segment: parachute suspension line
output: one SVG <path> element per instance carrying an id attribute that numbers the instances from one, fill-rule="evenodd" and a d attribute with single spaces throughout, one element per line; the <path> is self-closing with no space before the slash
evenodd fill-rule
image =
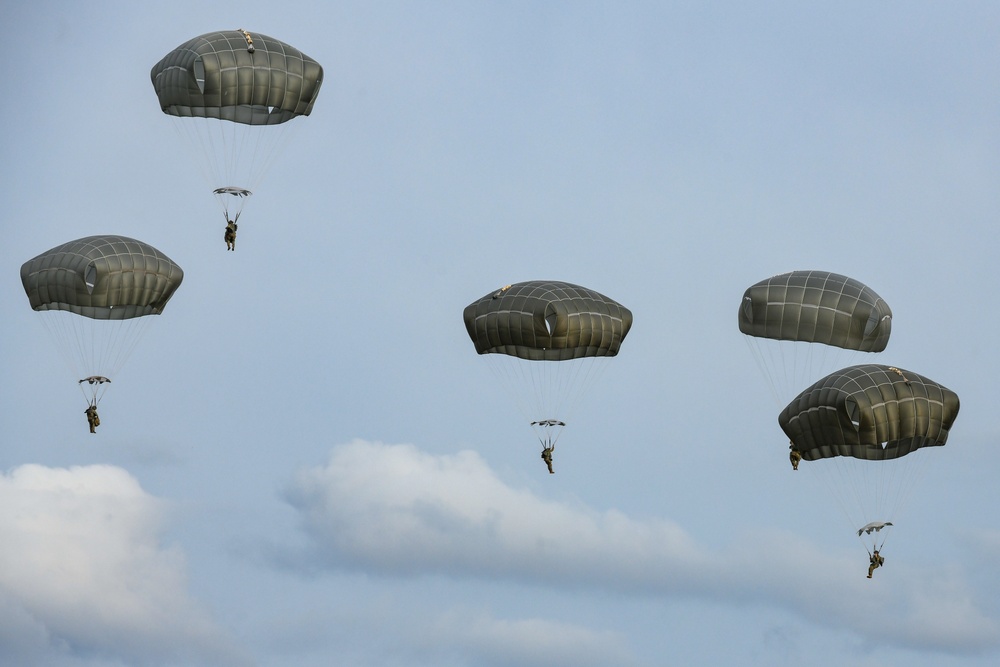
<path id="1" fill-rule="evenodd" d="M 74 381 L 96 376 L 114 379 L 124 365 L 147 330 L 153 315 L 117 320 L 100 320 L 83 317 L 67 311 L 54 310 L 39 312 L 42 323 L 72 374 Z M 89 402 L 98 403 L 107 389 L 107 383 L 94 383 L 82 382 L 80 387 Z"/>
<path id="2" fill-rule="evenodd" d="M 863 501 L 862 487 L 852 475 L 847 465 L 843 465 L 838 456 L 831 459 L 823 459 L 809 462 L 807 469 L 800 463 L 800 469 L 815 470 L 817 475 L 827 488 L 828 496 L 834 498 L 849 528 L 854 531 L 867 523 L 865 507 Z"/>
<path id="3" fill-rule="evenodd" d="M 86 375 L 80 364 L 82 359 L 86 358 L 82 338 L 76 334 L 75 326 L 69 320 L 75 316 L 71 313 L 62 311 L 45 311 L 39 313 L 38 319 L 58 351 L 65 364 L 70 370 L 73 377 L 77 380 Z"/>
<path id="4" fill-rule="evenodd" d="M 752 355 L 760 373 L 768 383 L 770 392 L 777 406 L 782 408 L 782 393 L 779 389 L 776 380 L 776 369 L 783 367 L 775 362 L 772 357 L 774 355 L 765 355 L 764 350 L 764 346 L 759 339 L 752 336 L 744 335 L 744 339 L 748 348 Z M 768 347 L 773 350 L 773 345 Z"/>
<path id="5" fill-rule="evenodd" d="M 881 552 L 883 550 L 885 542 L 887 541 L 891 531 L 891 527 L 887 526 L 881 529 L 878 534 L 882 534 L 882 540 L 878 545 L 876 550 Z"/>
<path id="6" fill-rule="evenodd" d="M 834 498 L 851 529 L 855 531 L 873 522 L 896 522 L 908 504 L 914 490 L 920 486 L 920 481 L 927 469 L 928 451 L 922 449 L 901 457 L 883 460 L 862 460 L 851 457 L 836 457 L 809 462 L 807 470 L 814 470 L 828 488 L 829 496 Z M 891 530 L 890 525 L 870 534 L 857 536 L 870 552 L 875 548 L 881 549 Z"/>
<path id="7" fill-rule="evenodd" d="M 275 125 L 250 125 L 212 118 L 199 118 L 170 116 L 173 126 L 183 142 L 194 155 L 204 182 L 208 184 L 212 191 L 222 187 L 234 187 L 254 191 L 290 140 L 297 122 L 293 120 Z M 246 198 L 240 198 L 240 211 Z"/>
<path id="8" fill-rule="evenodd" d="M 78 384 L 85 399 L 89 405 L 96 408 L 103 397 L 106 390 L 106 385 L 110 383 L 110 379 L 104 378 L 92 377 L 79 380 Z"/>
<path id="9" fill-rule="evenodd" d="M 874 545 L 870 546 L 865 540 L 865 536 L 858 536 L 858 538 L 868 555 L 870 559 L 872 556 L 873 549 L 877 549 Z"/>
<path id="10" fill-rule="evenodd" d="M 228 160 L 223 166 L 224 172 L 221 177 L 235 178 L 244 182 L 226 183 L 222 185 L 243 187 L 251 190 L 255 190 L 289 141 L 298 124 L 294 119 L 284 123 L 273 125 L 248 125 L 217 120 L 218 130 L 223 146 L 223 156 Z"/>
<path id="11" fill-rule="evenodd" d="M 886 525 L 876 531 L 872 532 L 870 536 L 863 533 L 858 535 L 858 539 L 862 544 L 871 559 L 874 551 L 882 551 L 892 529 L 892 525 Z"/>
<path id="12" fill-rule="evenodd" d="M 870 548 L 862 535 L 858 535 L 858 539 L 862 544 L 868 554 L 870 559 L 872 556 L 872 550 L 874 547 Z M 879 549 L 874 549 L 877 550 Z"/>
<path id="13" fill-rule="evenodd" d="M 533 422 L 560 418 L 554 411 L 555 407 L 552 403 L 552 397 L 554 390 L 550 385 L 549 371 L 548 366 L 556 362 L 529 361 L 505 355 L 489 354 L 490 361 L 499 372 L 518 409 L 527 422 Z"/>
<path id="14" fill-rule="evenodd" d="M 207 130 L 207 119 L 182 117 L 173 116 L 169 116 L 171 123 L 181 140 L 188 148 L 188 152 L 193 154 L 203 181 L 213 188 L 230 185 L 218 182 L 222 175 L 222 170 L 216 166 L 217 160 L 214 155 L 212 148 L 211 134 Z"/>
<path id="15" fill-rule="evenodd" d="M 116 321 L 117 327 L 115 328 L 116 338 L 109 351 L 109 366 L 113 369 L 113 373 L 117 375 L 133 353 L 140 341 L 145 335 L 154 316 L 150 315 L 141 317 Z"/>
<path id="16" fill-rule="evenodd" d="M 536 421 L 531 423 L 532 428 L 543 449 L 554 449 L 557 442 L 566 423 L 555 420 L 544 420 L 540 422 Z"/>
<path id="17" fill-rule="evenodd" d="M 744 338 L 761 374 L 766 380 L 778 407 L 782 408 L 795 396 L 823 376 L 845 367 L 859 363 L 868 353 L 812 342 L 768 339 L 744 334 Z"/>
<path id="18" fill-rule="evenodd" d="M 214 193 L 223 210 L 224 218 L 227 224 L 230 222 L 237 222 L 242 212 L 246 198 L 253 194 L 246 189 L 223 187 L 215 190 Z M 230 215 L 230 202 L 234 202 L 236 206 L 234 215 Z"/>
<path id="19" fill-rule="evenodd" d="M 889 461 L 881 462 L 887 464 L 885 468 L 891 468 L 891 474 L 886 474 L 880 481 L 884 486 L 881 500 L 884 502 L 886 520 L 895 521 L 904 510 L 908 507 L 915 490 L 920 488 L 929 468 L 928 461 L 935 455 L 931 450 L 938 450 L 937 446 L 929 448 L 921 448 L 906 455 Z"/>
<path id="20" fill-rule="evenodd" d="M 870 514 L 865 518 L 867 523 L 873 520 L 886 521 L 894 521 L 910 492 L 914 487 L 914 474 L 919 469 L 920 455 L 924 452 L 917 451 L 902 457 L 878 461 L 858 461 L 862 473 L 861 480 L 867 487 L 870 498 Z"/>
<path id="21" fill-rule="evenodd" d="M 854 519 L 858 525 L 851 528 L 855 529 L 874 521 L 888 521 L 892 519 L 891 514 L 887 514 L 891 508 L 886 501 L 887 478 L 892 476 L 891 466 L 887 466 L 885 461 L 873 461 L 861 460 L 850 457 L 837 457 L 835 461 L 840 473 L 841 486 L 850 495 L 849 500 L 856 507 Z"/>
<path id="22" fill-rule="evenodd" d="M 609 357 L 588 357 L 559 363 L 570 364 L 570 376 L 562 387 L 557 390 L 557 397 L 561 400 L 557 406 L 558 414 L 565 415 L 562 420 L 568 422 L 575 418 L 577 411 L 585 400 L 584 395 L 589 393 L 591 387 L 599 383 L 609 365 Z"/>
<path id="23" fill-rule="evenodd" d="M 534 419 L 554 419 L 565 422 L 569 421 L 579 407 L 582 396 L 587 392 L 589 388 L 603 373 L 607 365 L 607 357 L 585 357 L 584 358 L 554 362 L 526 362 L 533 366 L 530 370 L 535 377 L 538 400 L 535 407 L 545 413 L 537 415 Z"/>
<path id="24" fill-rule="evenodd" d="M 540 414 L 545 406 L 544 379 L 537 367 L 545 364 L 541 362 L 534 362 L 499 354 L 486 354 L 487 362 L 493 375 L 504 388 L 505 392 L 511 396 L 518 412 L 530 423 L 531 427 L 543 448 L 547 446 L 546 438 L 551 439 L 552 435 L 546 433 L 547 429 L 537 425 L 537 422 L 552 419 L 551 414 Z"/>
<path id="25" fill-rule="evenodd" d="M 529 424 L 539 422 L 531 425 L 544 447 L 547 442 L 554 445 L 561 435 L 563 427 L 572 417 L 588 387 L 597 381 L 604 372 L 608 357 L 591 357 L 562 361 L 531 361 L 501 354 L 486 354 L 487 361 L 494 375 L 513 398 L 518 410 Z M 563 424 L 540 424 L 549 421 L 555 421 Z"/>
<path id="26" fill-rule="evenodd" d="M 532 414 L 532 406 L 537 404 L 540 399 L 538 395 L 538 389 L 535 385 L 534 379 L 526 366 L 529 362 L 498 354 L 485 354 L 484 356 L 494 376 L 504 388 L 505 392 L 511 396 L 518 411 L 531 421 L 541 417 Z"/>

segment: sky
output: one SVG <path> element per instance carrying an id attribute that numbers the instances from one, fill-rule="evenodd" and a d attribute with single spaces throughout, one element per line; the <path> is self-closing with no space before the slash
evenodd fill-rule
<path id="1" fill-rule="evenodd" d="M 171 2 L 38 2 L 0 4 L 7 35 L 0 124 L 1 284 L 0 402 L 5 406 L 0 465 L 0 664 L 61 667 L 290 665 L 417 666 L 902 665 L 992 665 L 1000 658 L 1000 458 L 993 381 L 999 374 L 995 231 L 1000 195 L 1000 9 L 992 2 L 688 3 L 636 2 Z M 962 408 L 945 447 L 936 450 L 893 530 L 884 567 L 867 581 L 868 554 L 807 461 L 793 473 L 776 416 L 781 409 L 736 324 L 743 290 L 769 276 L 798 268 L 849 274 L 875 289 L 893 307 L 893 339 L 877 361 L 923 374 L 959 393 Z M 295 46 L 324 65 L 324 82 L 312 115 L 301 119 L 244 209 L 236 252 L 225 252 L 222 216 L 194 155 L 158 106 L 148 72 L 170 50 L 200 33 L 237 28 L 270 35 Z M 505 284 L 535 279 L 562 280 L 592 288 L 630 307 L 635 321 L 619 353 L 580 399 L 547 474 L 533 432 L 464 332 L 463 307 Z M 101 402 L 101 427 L 90 435 L 76 382 L 15 278 L 22 263 L 57 244 L 93 234 L 123 234 L 156 246 L 184 268 L 184 283 L 147 331 Z"/>

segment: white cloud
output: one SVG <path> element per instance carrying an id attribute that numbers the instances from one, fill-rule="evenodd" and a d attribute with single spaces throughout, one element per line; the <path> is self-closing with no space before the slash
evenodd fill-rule
<path id="1" fill-rule="evenodd" d="M 301 472 L 287 496 L 303 514 L 308 529 L 338 562 L 364 563 L 391 571 L 412 572 L 438 571 L 511 576 L 573 582 L 626 551 L 631 559 L 614 567 L 615 585 L 645 584 L 648 570 L 666 556 L 688 576 L 695 576 L 702 553 L 679 527 L 668 521 L 636 522 L 617 512 L 597 512 L 544 500 L 529 492 L 511 488 L 498 479 L 476 453 L 467 450 L 453 456 L 432 456 L 407 445 L 388 446 L 357 441 L 335 449 L 327 466 Z M 558 570 L 539 565 L 558 560 Z"/>
<path id="2" fill-rule="evenodd" d="M 322 608 L 312 606 L 282 614 L 268 623 L 267 630 L 276 661 L 312 664 L 309 657 L 324 655 L 328 647 L 336 647 L 339 664 L 404 665 L 414 666 L 473 665 L 480 667 L 539 667 L 616 665 L 625 666 L 643 664 L 630 650 L 627 637 L 620 633 L 542 617 L 537 613 L 529 618 L 499 618 L 484 608 L 481 600 L 468 604 L 454 605 L 447 594 L 424 597 L 416 607 L 407 604 L 404 599 L 384 592 L 345 599 L 343 606 Z"/>
<path id="3" fill-rule="evenodd" d="M 601 631 L 546 619 L 534 618 L 513 620 L 497 619 L 482 613 L 452 612 L 435 618 L 429 628 L 424 628 L 423 640 L 440 650 L 442 646 L 450 652 L 461 653 L 467 662 L 485 667 L 512 665 L 527 667 L 534 665 L 577 667 L 636 664 L 636 659 L 627 651 L 625 639 L 613 632 Z"/>
<path id="4" fill-rule="evenodd" d="M 445 456 L 427 454 L 410 445 L 388 445 L 358 441 L 334 448 L 327 465 L 301 471 L 286 495 L 298 510 L 313 545 L 307 564 L 394 574 L 440 574 L 544 583 L 557 587 L 613 589 L 624 594 L 668 597 L 689 596 L 731 604 L 776 606 L 809 623 L 852 630 L 868 642 L 950 652 L 975 652 L 997 648 L 1000 624 L 976 603 L 961 575 L 918 571 L 899 565 L 867 581 L 865 555 L 828 554 L 789 533 L 749 529 L 724 550 L 716 552 L 698 544 L 683 528 L 666 518 L 636 520 L 614 510 L 600 511 L 546 499 L 503 483 L 474 451 Z"/>
<path id="5" fill-rule="evenodd" d="M 175 660 L 188 664 L 237 664 L 242 662 L 226 644 L 208 615 L 188 596 L 183 555 L 176 549 L 162 547 L 157 538 L 163 518 L 161 502 L 144 492 L 135 479 L 118 467 L 98 465 L 65 469 L 26 464 L 0 477 L 0 612 L 2 636 L 9 635 L 17 641 L 0 641 L 0 655 L 47 663 L 59 656 L 100 656 L 133 664 L 165 664 Z"/>

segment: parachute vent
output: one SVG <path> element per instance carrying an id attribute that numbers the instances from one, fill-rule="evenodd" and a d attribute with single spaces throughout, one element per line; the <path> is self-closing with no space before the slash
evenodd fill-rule
<path id="1" fill-rule="evenodd" d="M 92 294 L 95 286 L 96 285 L 97 275 L 96 267 L 94 263 L 90 263 L 86 269 L 85 278 L 85 283 L 87 287 L 88 294 Z"/>
<path id="2" fill-rule="evenodd" d="M 742 305 L 744 316 L 747 322 L 753 324 L 753 302 L 752 298 L 748 296 L 744 296 L 743 304 Z"/>
<path id="3" fill-rule="evenodd" d="M 193 73 L 200 92 L 204 95 L 205 91 L 206 78 L 204 64 L 200 57 L 193 62 Z"/>
<path id="4" fill-rule="evenodd" d="M 869 338 L 879 330 L 883 323 L 891 322 L 891 315 L 884 315 L 879 318 L 879 311 L 874 309 L 870 314 L 863 333 L 865 338 Z"/>
<path id="5" fill-rule="evenodd" d="M 552 304 L 548 304 L 547 311 L 545 315 L 545 324 L 549 337 L 553 335 L 557 324 L 558 316 Z"/>
<path id="6" fill-rule="evenodd" d="M 860 425 L 860 413 L 857 401 L 849 397 L 845 401 L 845 408 L 850 419 L 855 428 L 858 429 Z"/>

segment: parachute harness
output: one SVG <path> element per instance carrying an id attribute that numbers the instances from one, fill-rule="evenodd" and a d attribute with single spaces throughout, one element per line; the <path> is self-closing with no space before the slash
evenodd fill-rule
<path id="1" fill-rule="evenodd" d="M 877 551 L 881 552 L 883 548 L 886 541 L 887 541 L 889 534 L 887 530 L 881 542 L 876 550 Z"/>
<path id="2" fill-rule="evenodd" d="M 95 406 L 99 404 L 111 381 L 110 377 L 116 377 L 139 343 L 153 320 L 151 316 L 114 320 L 96 320 L 76 315 L 67 311 L 52 310 L 41 312 L 38 319 L 55 345 L 74 378 L 80 378 L 78 385 L 86 401 Z"/>
<path id="3" fill-rule="evenodd" d="M 885 543 L 889 535 L 885 535 L 881 543 L 874 547 L 874 551 L 881 553 Z M 867 552 L 870 559 L 873 555 L 872 551 L 868 547 L 864 542 L 864 540 L 861 540 L 864 545 Z"/>
<path id="4" fill-rule="evenodd" d="M 112 381 L 108 378 L 103 376 L 92 376 L 79 380 L 78 382 L 90 407 L 96 408 L 103 395 L 105 389 L 103 385 Z M 84 383 L 89 384 L 89 394 L 88 388 L 84 387 Z"/>

